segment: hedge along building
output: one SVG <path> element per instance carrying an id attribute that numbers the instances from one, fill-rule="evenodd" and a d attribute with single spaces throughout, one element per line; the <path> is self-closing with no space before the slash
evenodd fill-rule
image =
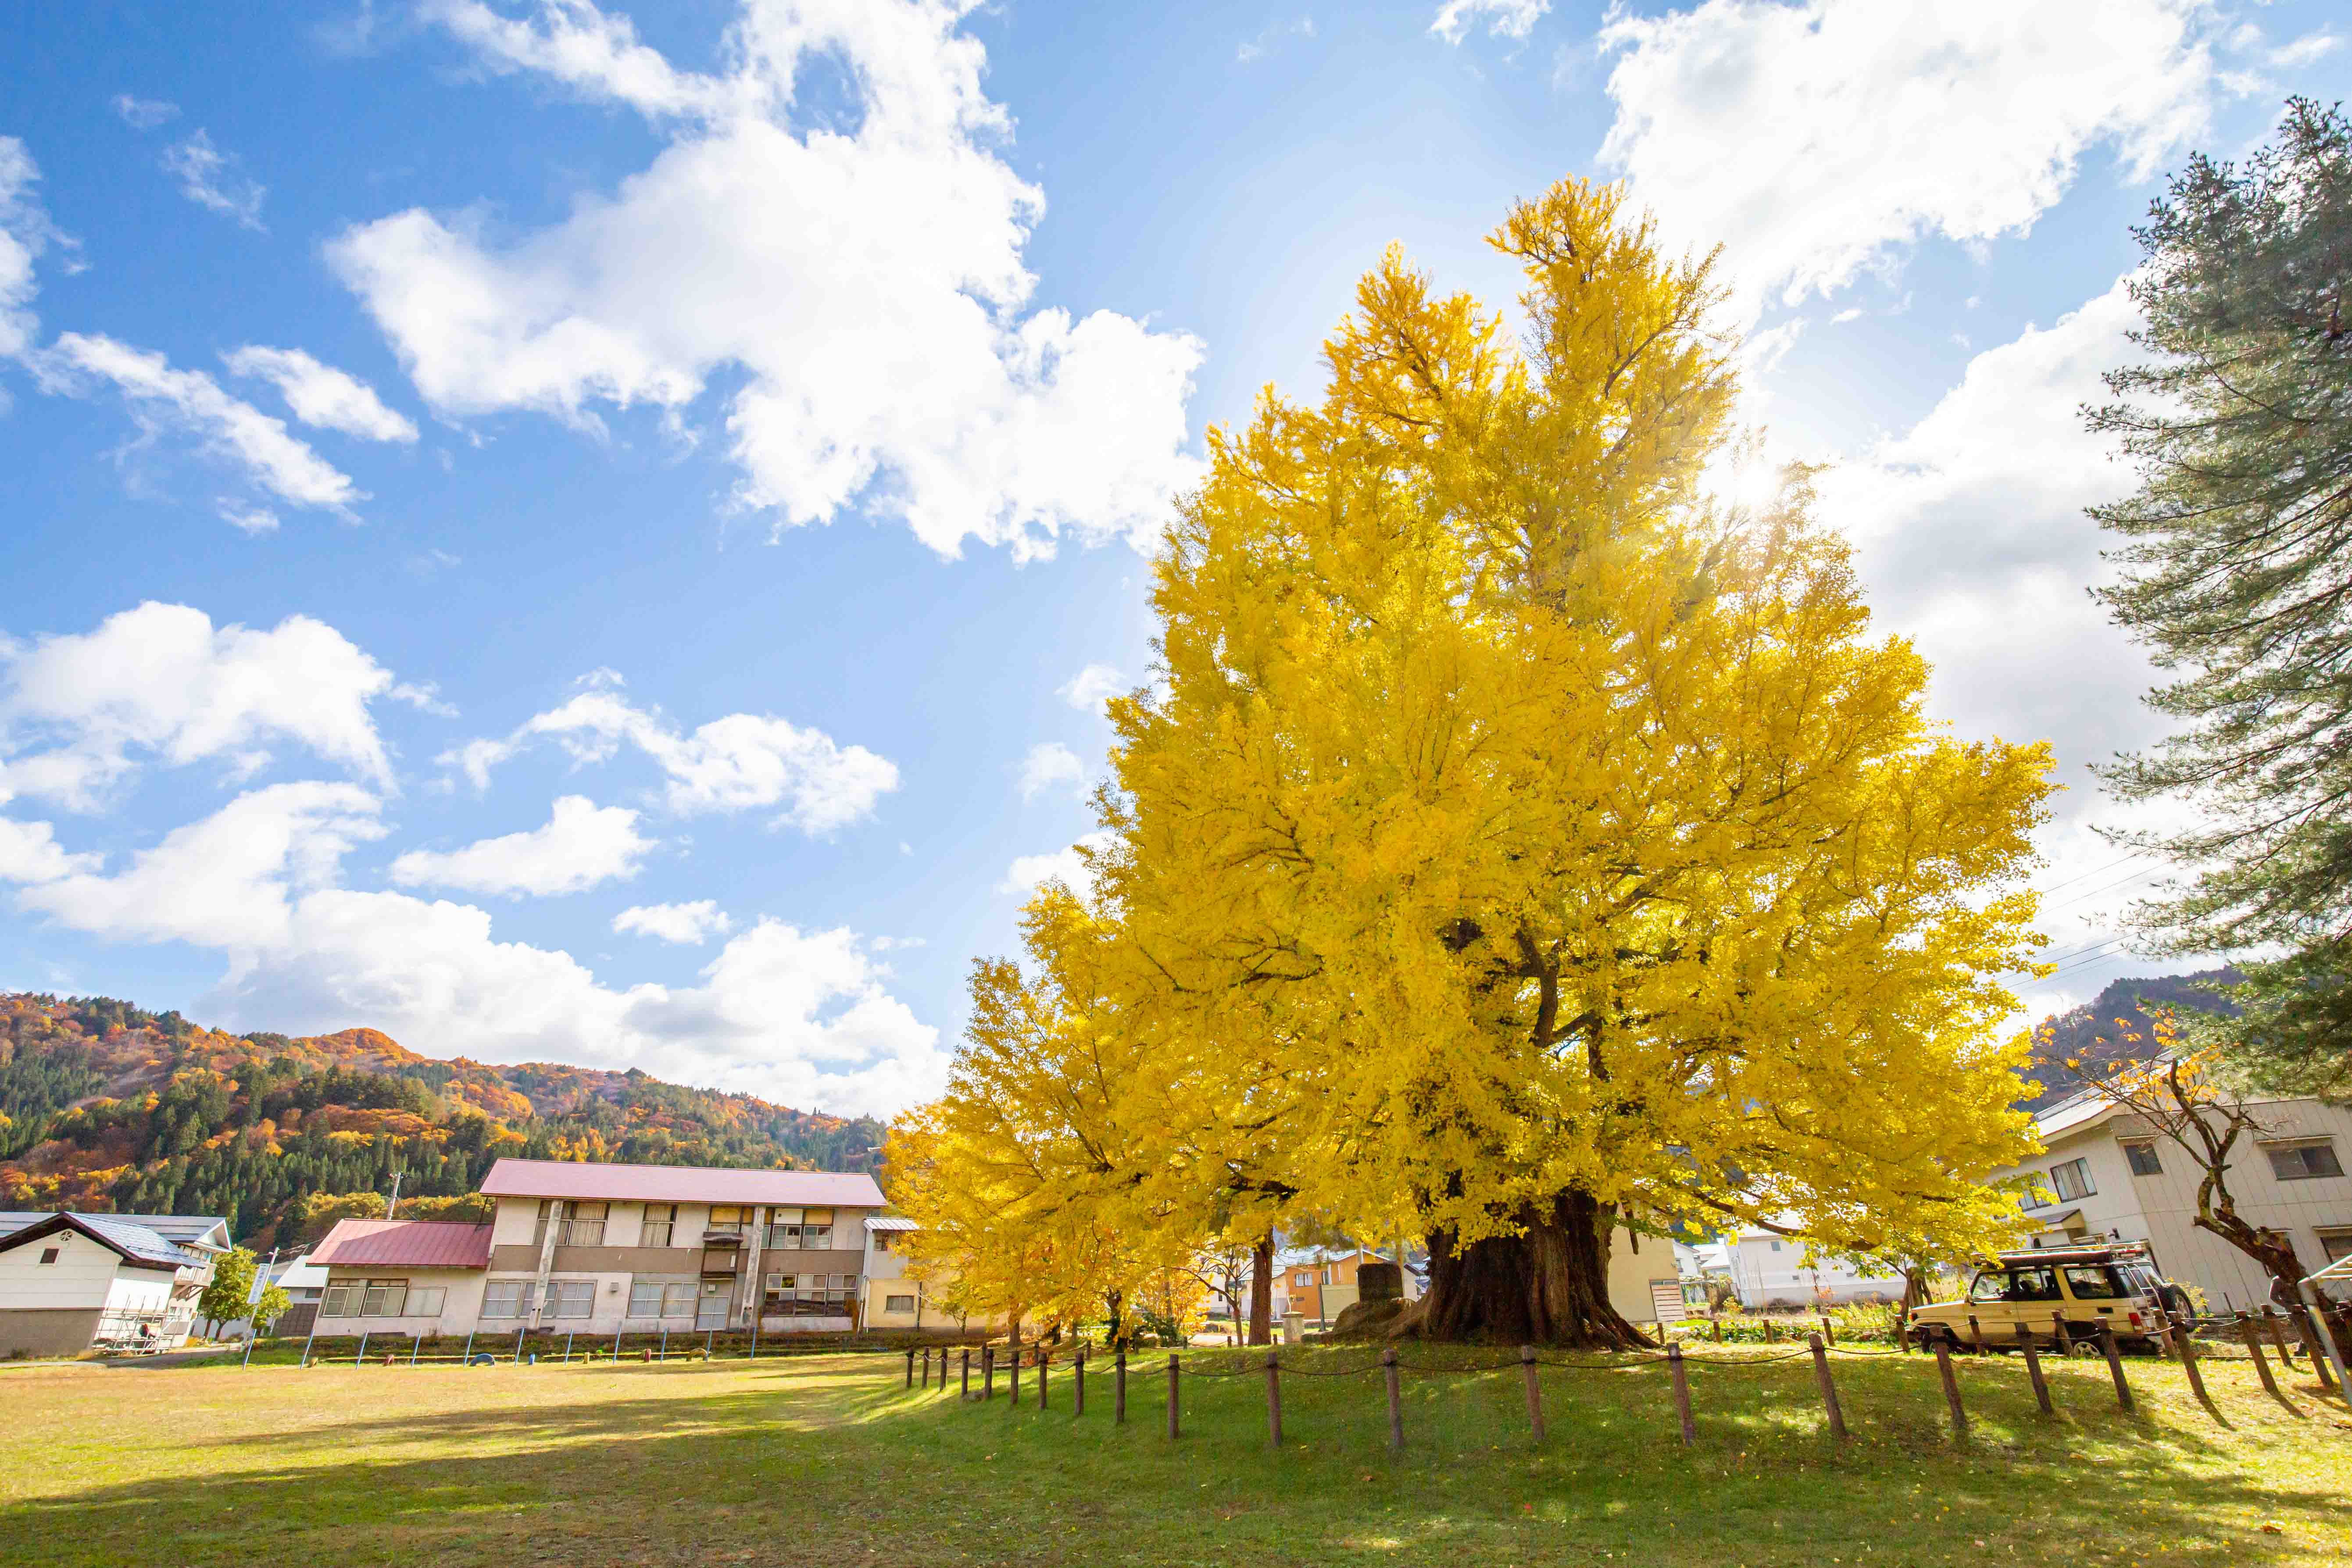
<path id="1" fill-rule="evenodd" d="M 879 1255 L 866 1221 L 881 1215 L 886 1201 L 868 1174 L 611 1164 L 503 1159 L 481 1184 L 497 1206 L 489 1226 L 390 1221 L 341 1221 L 312 1257 L 330 1269 L 316 1328 L 320 1334 L 551 1331 L 598 1334 L 678 1331 L 850 1331 L 865 1326 L 864 1288 Z"/>

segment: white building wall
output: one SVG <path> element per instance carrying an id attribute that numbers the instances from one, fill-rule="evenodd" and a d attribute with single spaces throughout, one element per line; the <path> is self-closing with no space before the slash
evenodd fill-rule
<path id="1" fill-rule="evenodd" d="M 87 1310 L 108 1306 L 121 1258 L 115 1251 L 78 1233 L 67 1232 L 19 1246 L 0 1255 L 0 1310 Z M 150 1275 L 168 1295 L 171 1276 L 158 1272 Z M 57 1263 L 43 1265 L 38 1259 L 51 1247 L 59 1253 Z"/>
<path id="2" fill-rule="evenodd" d="M 2042 1156 L 1998 1175 L 2033 1173 L 2047 1187 L 2051 1169 L 2076 1158 L 2085 1159 L 2096 1191 L 2079 1199 L 2056 1199 L 2021 1215 L 2029 1224 L 2079 1211 L 2074 1228 L 2082 1234 L 2147 1242 L 2168 1278 L 2200 1289 L 2215 1310 L 2269 1299 L 2268 1279 L 2242 1252 L 2195 1225 L 2200 1171 L 2186 1151 L 2119 1111 L 2111 1110 L 2052 1135 Z M 2263 1103 L 2252 1108 L 2264 1128 L 2260 1139 L 2242 1138 L 2226 1174 L 2240 1215 L 2256 1226 L 2280 1230 L 2292 1241 L 2306 1272 L 2315 1271 L 2326 1259 L 2324 1233 L 2352 1232 L 2352 1175 L 2281 1181 L 2262 1144 L 2278 1140 L 2330 1137 L 2339 1163 L 2352 1171 L 2352 1110 L 2300 1099 Z M 2161 1172 L 2145 1176 L 2131 1173 L 2125 1142 L 2152 1142 Z M 2064 1238 L 2053 1233 L 2043 1242 L 2056 1245 Z"/>

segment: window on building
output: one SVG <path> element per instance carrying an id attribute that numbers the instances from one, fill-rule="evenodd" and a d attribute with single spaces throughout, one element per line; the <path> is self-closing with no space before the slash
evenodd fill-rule
<path id="1" fill-rule="evenodd" d="M 772 1211 L 766 1244 L 769 1247 L 787 1249 L 829 1249 L 832 1246 L 833 1211 L 824 1209 L 800 1209 L 779 1207 Z"/>
<path id="2" fill-rule="evenodd" d="M 360 1282 L 349 1280 L 331 1280 L 325 1288 L 321 1298 L 319 1315 L 324 1317 L 342 1317 L 354 1315 Z"/>
<path id="3" fill-rule="evenodd" d="M 413 1318 L 439 1317 L 443 1311 L 446 1296 L 446 1287 L 411 1287 L 407 1293 L 406 1315 Z"/>
<path id="4" fill-rule="evenodd" d="M 2352 1256 L 2352 1227 L 2330 1227 L 2318 1230 L 2317 1234 L 2325 1258 L 2331 1263 Z"/>
<path id="5" fill-rule="evenodd" d="M 2264 1146 L 2276 1178 L 2283 1181 L 2341 1176 L 2345 1173 L 2330 1140 L 2322 1139 Z"/>
<path id="6" fill-rule="evenodd" d="M 2050 1206 L 2050 1199 L 2040 1184 L 2045 1180 L 2043 1173 L 2039 1172 L 2021 1173 L 2032 1184 L 2020 1194 L 2019 1205 L 2021 1210 L 2030 1212 Z"/>
<path id="7" fill-rule="evenodd" d="M 553 1206 L 553 1200 L 543 1199 L 539 1203 L 531 1245 L 535 1247 L 541 1246 L 545 1239 Z"/>
<path id="8" fill-rule="evenodd" d="M 646 1204 L 639 1245 L 649 1247 L 667 1247 L 670 1246 L 677 1208 L 675 1204 Z"/>
<path id="9" fill-rule="evenodd" d="M 2061 1200 L 2073 1201 L 2095 1194 L 2097 1189 L 2089 1171 L 2087 1159 L 2079 1158 L 2053 1167 L 2050 1173 L 2053 1188 Z"/>
<path id="10" fill-rule="evenodd" d="M 872 1240 L 873 1249 L 878 1253 L 887 1253 L 893 1250 L 893 1239 L 892 1233 L 886 1231 L 877 1231 L 872 1233 Z"/>
<path id="11" fill-rule="evenodd" d="M 772 1274 L 766 1277 L 761 1310 L 766 1316 L 845 1316 L 860 1284 L 858 1275 Z"/>
<path id="12" fill-rule="evenodd" d="M 2147 1141 L 2124 1142 L 2123 1146 L 2131 1173 L 2135 1175 L 2155 1175 L 2162 1173 L 2162 1168 L 2155 1142 Z"/>
<path id="13" fill-rule="evenodd" d="M 359 1315 L 372 1317 L 398 1317 L 405 1315 L 407 1282 L 404 1279 L 369 1279 L 365 1286 Z"/>
<path id="14" fill-rule="evenodd" d="M 552 1313 L 556 1318 L 575 1319 L 592 1316 L 595 1291 L 595 1282 L 592 1280 L 560 1280 L 550 1282 Z"/>
<path id="15" fill-rule="evenodd" d="M 603 1246 L 609 1205 L 606 1202 L 583 1202 L 573 1203 L 559 1236 L 559 1245 L 580 1247 Z"/>
<path id="16" fill-rule="evenodd" d="M 886 1295 L 885 1310 L 891 1313 L 912 1313 L 916 1309 L 916 1298 L 911 1295 Z"/>
<path id="17" fill-rule="evenodd" d="M 513 1319 L 529 1316 L 531 1282 L 520 1280 L 490 1280 L 486 1285 L 482 1313 L 484 1319 Z"/>
<path id="18" fill-rule="evenodd" d="M 748 1234 L 751 1224 L 751 1209 L 741 1205 L 714 1205 L 709 1212 L 707 1231 L 741 1236 Z"/>
<path id="19" fill-rule="evenodd" d="M 665 1318 L 692 1318 L 696 1310 L 696 1285 L 691 1281 L 669 1282 L 665 1285 L 661 1315 Z"/>
<path id="20" fill-rule="evenodd" d="M 39 1259 L 40 1265 L 46 1266 L 57 1263 L 60 1256 L 60 1247 L 47 1247 L 43 1250 Z"/>
<path id="21" fill-rule="evenodd" d="M 1770 1250 L 1777 1253 L 1782 1249 L 1781 1242 L 1778 1239 L 1772 1239 L 1769 1243 Z"/>
<path id="22" fill-rule="evenodd" d="M 661 1314 L 664 1285 L 657 1281 L 633 1281 L 630 1288 L 627 1314 L 632 1319 L 658 1318 Z"/>

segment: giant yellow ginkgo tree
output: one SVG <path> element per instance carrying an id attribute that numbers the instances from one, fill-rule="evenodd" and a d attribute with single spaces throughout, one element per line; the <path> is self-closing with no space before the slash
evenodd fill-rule
<path id="1" fill-rule="evenodd" d="M 1102 1222 L 1207 1237 L 1258 1194 L 1361 1237 L 1424 1238 L 1430 1287 L 1408 1327 L 1436 1337 L 1622 1344 L 1639 1340 L 1604 1289 L 1611 1246 L 1679 1220 L 1791 1226 L 1839 1250 L 1990 1242 L 2011 1210 L 1978 1179 L 2025 1152 L 2003 977 L 2031 962 L 2030 836 L 2050 788 L 2046 747 L 1951 738 L 1926 714 L 1927 667 L 1903 639 L 1874 636 L 1843 542 L 1810 523 L 1804 475 L 1752 512 L 1715 506 L 1703 481 L 1734 440 L 1732 343 L 1713 330 L 1712 261 L 1666 259 L 1617 189 L 1570 180 L 1514 210 L 1491 242 L 1525 269 L 1520 331 L 1465 295 L 1443 295 L 1391 250 L 1327 348 L 1329 384 L 1315 405 L 1266 394 L 1245 428 L 1211 432 L 1209 477 L 1184 505 L 1157 565 L 1160 681 L 1110 706 L 1118 735 L 1090 890 L 1041 894 L 1081 909 L 1094 933 L 1082 1009 L 1120 1044 L 1100 1110 L 1121 1137 L 1085 1202 Z"/>

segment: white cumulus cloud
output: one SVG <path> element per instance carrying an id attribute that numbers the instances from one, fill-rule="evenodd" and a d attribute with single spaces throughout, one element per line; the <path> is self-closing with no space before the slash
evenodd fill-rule
<path id="1" fill-rule="evenodd" d="M 266 187 L 245 174 L 236 156 L 215 148 L 205 130 L 198 129 L 189 137 L 167 149 L 163 157 L 163 167 L 178 181 L 182 192 L 189 200 L 257 231 L 265 229 L 258 216 L 267 194 Z"/>
<path id="2" fill-rule="evenodd" d="M 648 166 L 539 231 L 495 240 L 469 221 L 414 209 L 354 227 L 329 245 L 330 262 L 379 323 L 429 405 L 451 418 L 526 408 L 592 426 L 600 408 L 650 407 L 678 422 L 718 381 L 740 503 L 788 526 L 829 521 L 852 505 L 898 514 L 933 550 L 953 556 L 968 539 L 1044 555 L 1066 531 L 1086 540 L 1151 536 L 1199 466 L 1187 452 L 1185 405 L 1202 348 L 1195 339 L 1113 312 L 1036 309 L 1023 251 L 1045 199 L 1002 155 L 1010 120 L 982 89 L 983 48 L 959 27 L 966 5 L 927 0 L 745 0 L 729 37 L 726 75 L 684 71 L 586 0 L 545 0 L 520 20 L 467 0 L 438 0 L 427 10 L 492 72 L 525 72 L 644 113 L 664 143 Z M 819 61 L 849 88 L 849 111 L 807 123 L 796 94 Z"/>
<path id="3" fill-rule="evenodd" d="M 35 192 L 40 177 L 35 160 L 21 140 L 0 135 L 0 359 L 15 358 L 27 352 L 34 341 L 38 321 L 30 307 L 37 290 L 35 263 L 59 237 Z"/>
<path id="4" fill-rule="evenodd" d="M 253 484 L 286 503 L 352 516 L 352 504 L 365 498 L 353 482 L 287 429 L 281 421 L 226 393 L 206 373 L 172 368 L 163 353 L 141 350 L 106 336 L 67 332 L 33 360 L 34 369 L 46 391 L 71 395 L 85 392 L 93 378 L 110 383 L 121 392 L 132 416 L 151 440 L 168 428 L 184 433 L 218 458 L 235 465 Z M 254 524 L 231 519 L 250 531 Z"/>
<path id="5" fill-rule="evenodd" d="M 585 796 L 567 795 L 554 800 L 550 821 L 541 827 L 481 840 L 452 851 L 410 850 L 391 862 L 390 878 L 399 885 L 440 887 L 494 895 L 544 897 L 581 892 L 606 881 L 633 879 L 656 842 L 635 832 L 637 812 L 621 807 L 598 807 Z"/>
<path id="6" fill-rule="evenodd" d="M 44 637 L 26 644 L 0 638 L 0 755 L 8 789 L 83 811 L 99 810 L 145 754 L 170 767 L 215 760 L 235 775 L 247 775 L 268 763 L 278 742 L 294 742 L 382 788 L 392 784 L 391 763 L 369 707 L 379 697 L 430 700 L 420 689 L 400 687 L 389 671 L 329 625 L 297 615 L 265 631 L 233 624 L 216 627 L 200 609 L 151 601 L 110 616 L 89 633 Z"/>
<path id="7" fill-rule="evenodd" d="M 1023 760 L 1019 785 L 1024 800 L 1034 800 L 1039 795 L 1066 788 L 1076 793 L 1083 793 L 1087 773 L 1083 761 L 1068 747 L 1059 742 L 1044 742 L 1032 746 Z"/>
<path id="8" fill-rule="evenodd" d="M 236 376 L 266 379 L 275 385 L 297 419 L 306 425 L 376 441 L 413 443 L 419 437 L 415 423 L 384 405 L 373 387 L 344 372 L 325 364 L 303 351 L 247 344 L 224 355 L 228 370 Z"/>
<path id="9" fill-rule="evenodd" d="M 646 935 L 677 944 L 698 944 L 713 934 L 723 934 L 731 929 L 732 922 L 713 900 L 706 900 L 679 903 L 664 903 L 627 908 L 614 918 L 611 928 L 615 933 Z"/>
<path id="10" fill-rule="evenodd" d="M 1108 847 L 1115 839 L 1109 832 L 1097 831 L 1082 836 L 1076 845 L 1055 852 L 1018 857 L 1011 864 L 997 890 L 1002 893 L 1027 894 L 1047 881 L 1058 881 L 1083 894 L 1091 891 L 1094 877 L 1080 848 L 1098 851 Z"/>
<path id="11" fill-rule="evenodd" d="M 1490 35 L 1513 39 L 1526 39 L 1538 21 L 1549 10 L 1549 0 L 1444 0 L 1428 31 L 1450 43 L 1458 45 L 1482 20 Z"/>
<path id="12" fill-rule="evenodd" d="M 2085 153 L 2109 146 L 2142 178 L 2205 131 L 2219 79 L 2207 34 L 2212 12 L 2201 0 L 2069 0 L 2069 4 L 1946 4 L 1939 0 L 1711 0 L 1648 17 L 1613 11 L 1599 39 L 1615 60 L 1607 85 L 1618 110 L 1601 155 L 1622 169 L 1673 238 L 1703 247 L 1719 241 L 1750 310 L 1772 296 L 1791 303 L 1841 288 L 1928 236 L 1975 243 L 2022 233 L 2063 195 Z"/>
<path id="13" fill-rule="evenodd" d="M 18 906 L 110 942 L 180 942 L 224 956 L 223 981 L 197 1006 L 236 1026 L 313 1032 L 365 1024 L 434 1051 L 503 1062 L 551 1058 L 619 1068 L 636 1067 L 665 1079 L 743 1090 L 801 1108 L 887 1116 L 943 1087 L 950 1058 L 936 1031 L 889 994 L 877 945 L 846 930 L 810 931 L 768 919 L 730 941 L 692 986 L 607 986 L 567 952 L 496 939 L 488 912 L 473 905 L 335 886 L 337 863 L 354 843 L 380 836 L 374 796 L 352 784 L 294 784 L 257 790 L 173 833 L 111 878 L 97 874 L 92 856 L 61 866 L 37 846 L 28 858 L 12 850 L 21 835 L 0 836 L 0 879 L 18 882 Z"/>
<path id="14" fill-rule="evenodd" d="M 772 716 L 731 713 L 681 734 L 656 713 L 634 706 L 601 679 L 593 689 L 524 722 L 504 739 L 480 739 L 444 754 L 442 764 L 462 769 L 478 788 L 485 787 L 491 769 L 511 757 L 537 737 L 553 737 L 581 763 L 605 762 L 626 743 L 652 759 L 667 777 L 663 798 L 669 810 L 684 815 L 782 807 L 776 819 L 814 836 L 828 833 L 871 814 L 877 798 L 898 785 L 896 765 L 862 746 L 840 746 L 822 731 Z"/>
<path id="15" fill-rule="evenodd" d="M 1117 668 L 1107 664 L 1089 663 L 1056 691 L 1068 706 L 1081 711 L 1099 711 L 1108 700 L 1129 689 L 1126 679 Z"/>
<path id="16" fill-rule="evenodd" d="M 118 116 L 132 128 L 142 132 L 155 128 L 176 117 L 180 111 L 177 105 L 164 100 L 142 100 L 129 93 L 119 93 L 110 101 Z"/>

